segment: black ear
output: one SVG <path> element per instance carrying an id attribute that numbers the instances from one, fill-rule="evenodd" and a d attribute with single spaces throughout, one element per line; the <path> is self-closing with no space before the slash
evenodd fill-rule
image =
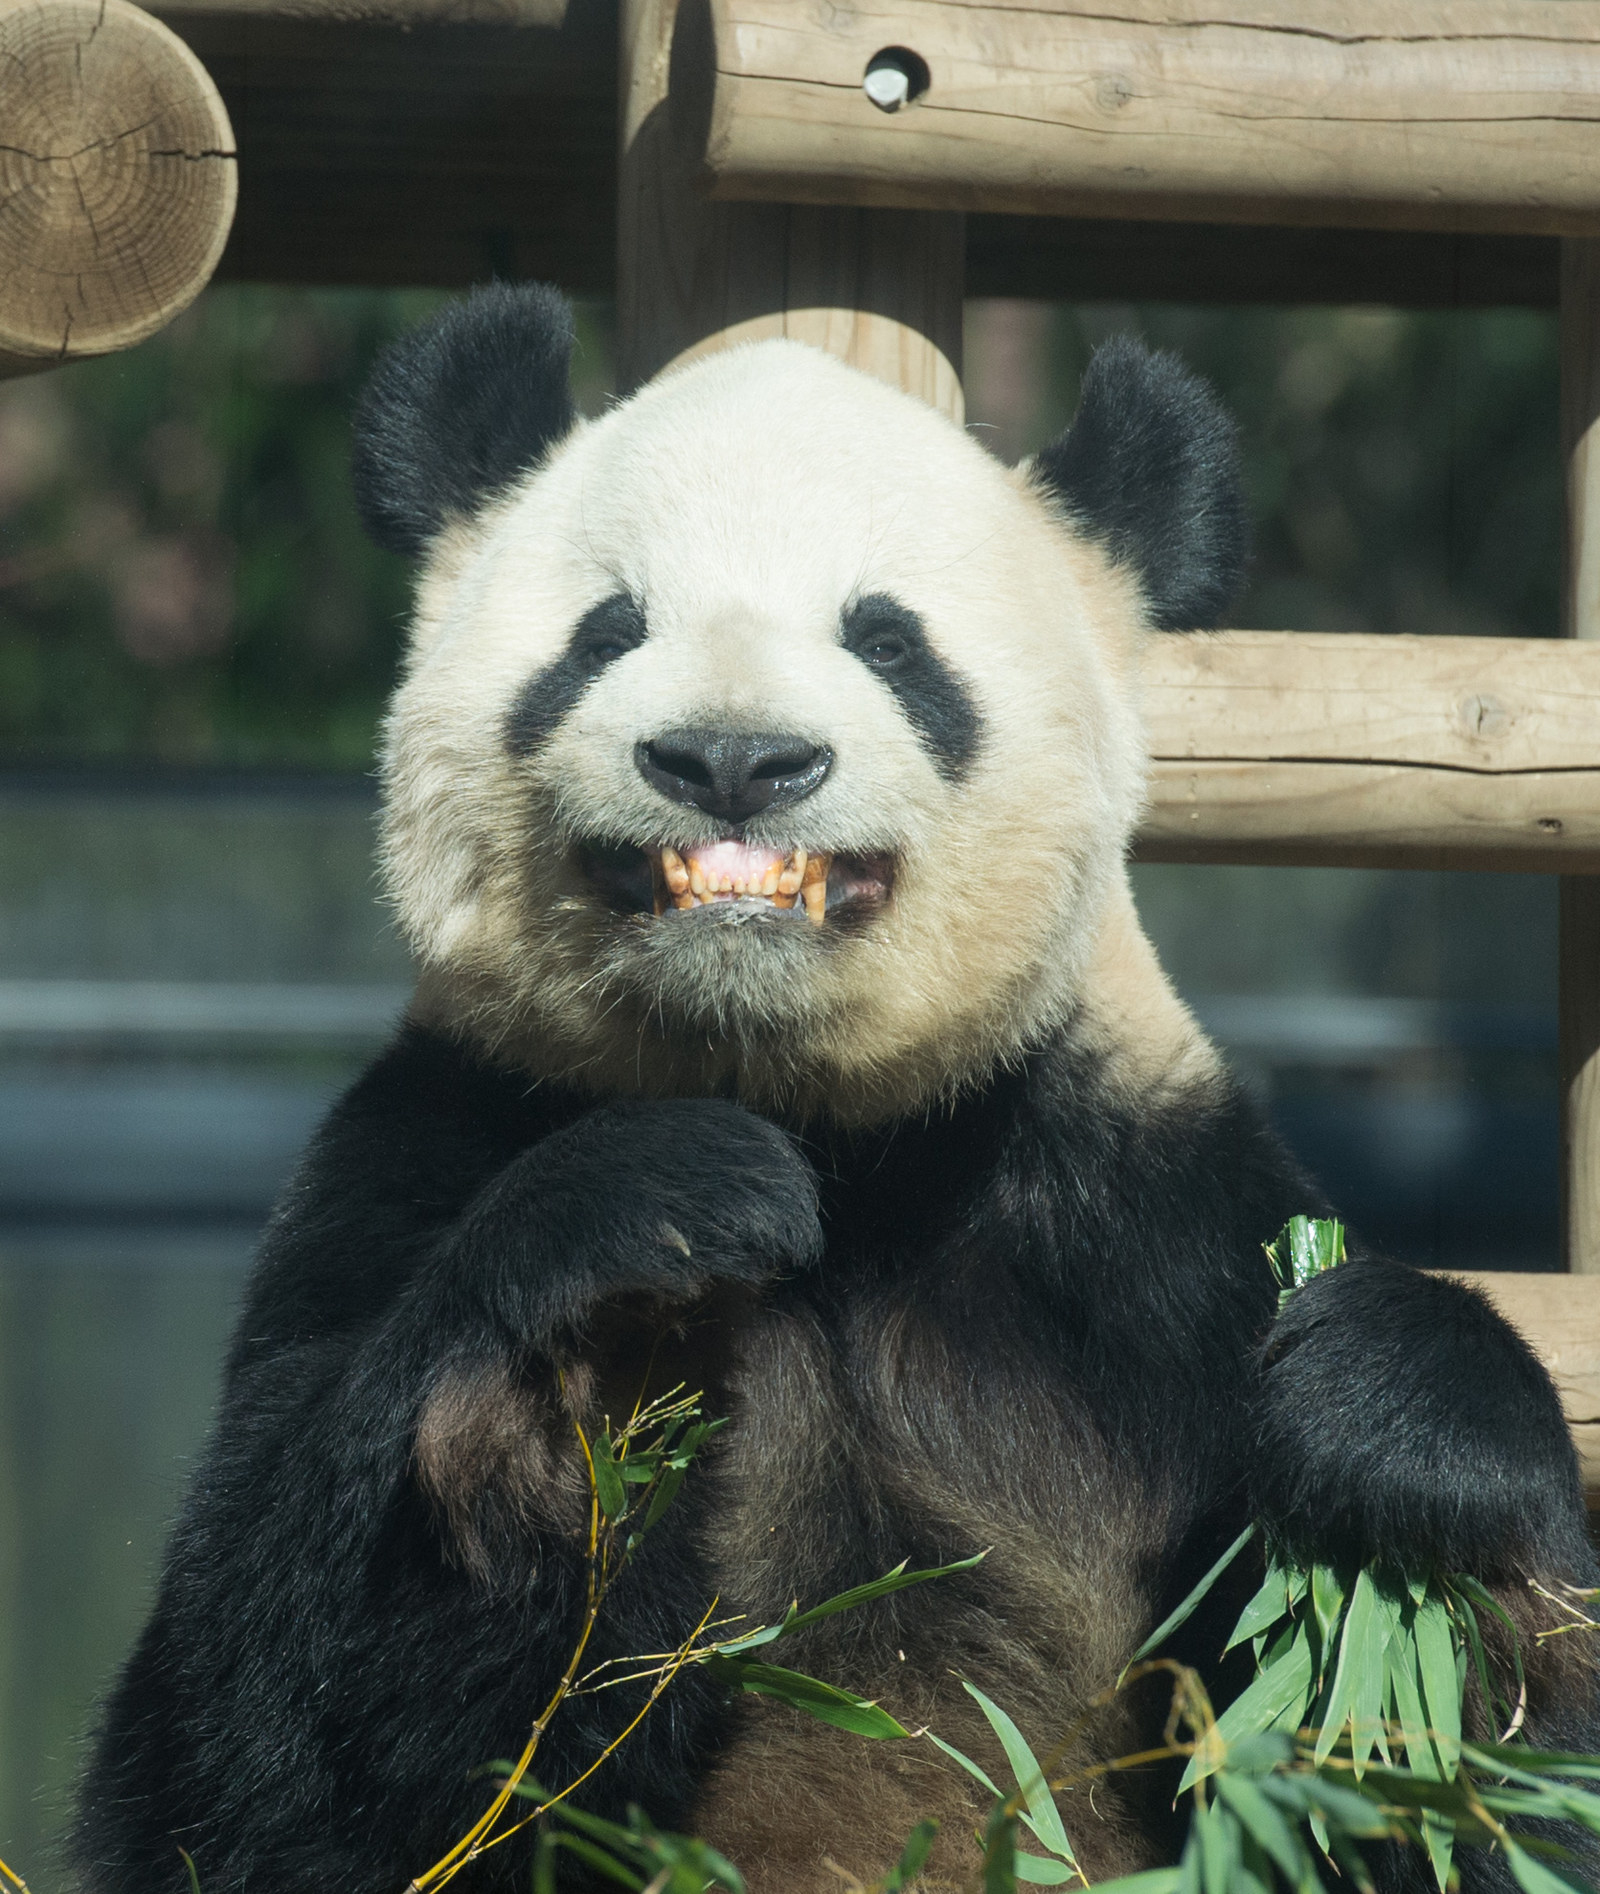
<path id="1" fill-rule="evenodd" d="M 357 506 L 370 537 L 386 549 L 414 555 L 453 517 L 469 517 L 541 458 L 574 424 L 569 378 L 573 333 L 570 304 L 546 285 L 496 285 L 475 291 L 390 347 L 379 360 L 353 416 L 352 473 Z"/>
<path id="2" fill-rule="evenodd" d="M 1248 528 L 1234 424 L 1209 387 L 1169 353 L 1151 353 L 1131 337 L 1118 335 L 1097 349 L 1083 378 L 1078 415 L 1069 429 L 1037 454 L 1029 470 L 1035 485 L 1055 498 L 1072 521 L 1103 543 L 1112 560 L 1137 574 L 1155 628 L 1169 630 L 1216 626 L 1241 587 L 1248 558 Z"/>

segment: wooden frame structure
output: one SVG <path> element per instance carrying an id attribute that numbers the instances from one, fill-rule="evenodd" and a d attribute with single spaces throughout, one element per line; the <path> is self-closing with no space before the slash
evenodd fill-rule
<path id="1" fill-rule="evenodd" d="M 1574 642 L 1234 633 L 1155 640 L 1148 672 L 1156 781 L 1139 851 L 1148 859 L 1449 867 L 1561 875 L 1561 1032 L 1567 1276 L 1484 1279 L 1557 1372 L 1593 1491 L 1600 1491 L 1600 446 L 1600 0 L 1246 0 L 1220 14 L 1196 0 L 952 0 L 860 0 L 846 8 L 763 0 L 153 0 L 150 8 L 214 76 L 236 134 L 188 155 L 240 166 L 240 206 L 223 273 L 278 281 L 458 283 L 498 271 L 616 293 L 627 377 L 758 334 L 796 334 L 961 416 L 960 314 L 964 294 L 1559 306 L 1567 488 L 1566 631 Z M 0 0 L 0 46 L 15 54 L 25 38 L 84 0 Z M 54 359 L 127 339 L 79 326 Z M 170 195 L 158 147 L 139 181 Z M 40 152 L 31 176 L 77 163 L 70 152 Z M 0 268 L 0 351 L 14 332 Z M 221 246 L 198 245 L 194 290 Z M 72 222 L 58 192 L 47 214 Z M 869 68 L 892 76 L 869 95 Z"/>

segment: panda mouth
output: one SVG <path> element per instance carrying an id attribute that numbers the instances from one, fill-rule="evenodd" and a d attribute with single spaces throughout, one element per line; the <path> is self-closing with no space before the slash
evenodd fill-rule
<path id="1" fill-rule="evenodd" d="M 878 909 L 887 901 L 893 882 L 893 858 L 885 853 L 855 854 L 777 848 L 730 838 L 708 843 L 651 847 L 585 847 L 580 853 L 585 874 L 615 909 L 670 919 L 703 915 L 708 918 L 789 917 L 819 928 L 843 908 L 856 913 Z"/>

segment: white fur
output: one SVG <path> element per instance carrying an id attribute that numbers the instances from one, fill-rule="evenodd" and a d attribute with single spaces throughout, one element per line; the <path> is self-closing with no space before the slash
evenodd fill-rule
<path id="1" fill-rule="evenodd" d="M 669 375 L 575 434 L 483 518 L 443 536 L 422 579 L 412 654 L 386 730 L 385 862 L 404 927 L 425 969 L 421 1008 L 536 1073 L 656 1092 L 734 1083 L 744 1097 L 861 1117 L 902 1108 L 963 1083 L 1070 1015 L 1078 1003 L 1141 799 L 1145 757 L 1132 670 L 1140 614 L 1134 587 L 956 427 L 917 401 L 799 344 L 774 340 L 711 356 Z M 900 869 L 890 906 L 858 937 L 767 920 L 716 927 L 611 915 L 575 868 L 580 840 L 658 844 L 712 839 L 718 825 L 652 790 L 634 766 L 635 743 L 671 726 L 717 724 L 798 734 L 831 747 L 835 765 L 820 789 L 790 811 L 750 822 L 751 838 L 817 850 L 894 850 Z M 838 644 L 840 611 L 853 597 L 882 591 L 914 609 L 981 709 L 984 732 L 967 780 L 946 782 L 882 680 Z M 645 607 L 649 639 L 601 673 L 542 751 L 523 761 L 507 752 L 504 718 L 525 681 L 559 656 L 582 612 L 623 588 Z"/>

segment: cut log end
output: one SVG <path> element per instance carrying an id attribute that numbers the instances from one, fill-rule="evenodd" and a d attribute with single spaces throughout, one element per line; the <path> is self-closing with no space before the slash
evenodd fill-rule
<path id="1" fill-rule="evenodd" d="M 237 164 L 231 125 L 218 92 L 199 61 L 171 30 L 124 0 L 23 0 L 0 7 L 0 119 L 6 128 L 0 152 L 0 375 L 15 375 L 131 346 L 165 325 L 194 299 L 216 268 L 234 215 Z"/>

